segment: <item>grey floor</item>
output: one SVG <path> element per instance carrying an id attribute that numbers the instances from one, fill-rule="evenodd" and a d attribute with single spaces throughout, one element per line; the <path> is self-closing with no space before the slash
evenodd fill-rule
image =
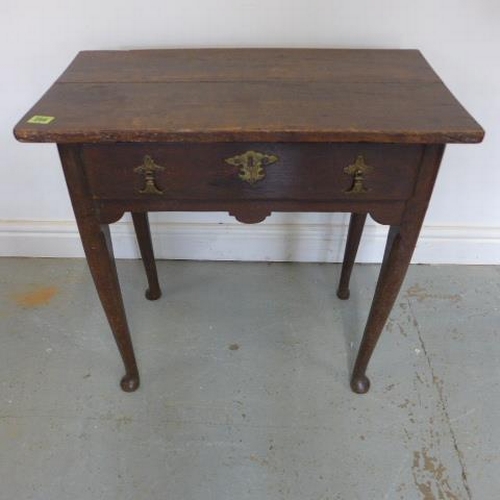
<path id="1" fill-rule="evenodd" d="M 339 301 L 334 294 L 339 272 L 337 265 L 289 264 L 159 262 L 159 269 L 164 295 L 157 303 L 143 299 L 144 279 L 140 261 L 120 261 L 118 267 L 142 378 L 141 388 L 134 394 L 122 393 L 117 385 L 123 369 L 83 260 L 0 259 L 0 500 L 118 499 L 123 500 L 287 500 L 500 499 L 500 267 L 412 266 L 369 369 L 373 389 L 364 397 L 349 392 L 348 376 L 374 287 L 378 266 L 356 266 L 349 301 Z"/>

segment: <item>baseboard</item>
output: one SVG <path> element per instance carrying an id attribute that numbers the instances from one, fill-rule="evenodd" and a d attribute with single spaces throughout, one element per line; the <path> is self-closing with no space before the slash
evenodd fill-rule
<path id="1" fill-rule="evenodd" d="M 322 262 L 339 262 L 342 258 L 347 230 L 346 225 L 265 223 L 253 225 L 244 225 L 237 223 L 198 223 L 171 222 L 151 224 L 156 257 L 162 259 Z M 422 231 L 413 259 L 413 263 L 438 264 L 500 264 L 500 228 L 480 227 L 445 227 L 425 226 Z M 0 256 L 39 257 L 83 257 L 83 252 L 76 226 L 73 222 L 9 221 L 0 221 Z M 383 250 L 387 229 L 377 225 L 367 225 L 356 261 L 367 263 L 380 262 Z M 130 222 L 119 222 L 113 226 L 113 241 L 116 258 L 137 258 L 139 254 Z"/>

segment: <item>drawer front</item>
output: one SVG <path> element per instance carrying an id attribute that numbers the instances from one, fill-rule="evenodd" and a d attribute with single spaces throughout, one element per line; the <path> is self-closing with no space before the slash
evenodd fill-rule
<path id="1" fill-rule="evenodd" d="M 197 144 L 172 143 L 125 144 L 108 145 L 90 144 L 82 146 L 82 156 L 92 194 L 96 199 L 111 200 L 142 199 L 197 200 L 405 200 L 412 193 L 422 152 L 422 145 L 297 143 L 227 143 Z"/>

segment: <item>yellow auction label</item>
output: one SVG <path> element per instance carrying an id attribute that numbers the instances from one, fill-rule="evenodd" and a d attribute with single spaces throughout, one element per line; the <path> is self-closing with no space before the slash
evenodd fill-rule
<path id="1" fill-rule="evenodd" d="M 51 123 L 55 118 L 56 117 L 50 116 L 38 115 L 34 115 L 26 122 L 33 124 L 40 124 L 45 125 Z"/>

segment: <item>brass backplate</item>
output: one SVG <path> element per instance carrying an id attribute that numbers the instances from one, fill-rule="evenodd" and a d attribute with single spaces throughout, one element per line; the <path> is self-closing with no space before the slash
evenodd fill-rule
<path id="1" fill-rule="evenodd" d="M 145 183 L 143 188 L 139 190 L 139 194 L 152 194 L 159 195 L 163 194 L 163 191 L 159 189 L 156 183 L 155 175 L 157 171 L 165 170 L 163 166 L 157 165 L 149 155 L 145 155 L 143 160 L 143 164 L 135 168 L 134 167 L 134 172 L 144 175 L 144 179 Z"/>
<path id="2" fill-rule="evenodd" d="M 278 156 L 271 154 L 262 153 L 250 150 L 242 154 L 225 159 L 225 162 L 229 164 L 240 168 L 238 175 L 240 179 L 252 185 L 265 178 L 266 172 L 264 167 L 274 163 L 279 160 Z"/>
<path id="3" fill-rule="evenodd" d="M 364 183 L 365 181 L 365 175 L 371 173 L 374 168 L 366 164 L 364 158 L 362 154 L 358 154 L 357 158 L 354 164 L 352 164 L 344 168 L 344 173 L 353 176 L 353 182 L 351 187 L 344 192 L 351 194 L 362 194 L 370 191 L 370 189 L 365 187 Z"/>

